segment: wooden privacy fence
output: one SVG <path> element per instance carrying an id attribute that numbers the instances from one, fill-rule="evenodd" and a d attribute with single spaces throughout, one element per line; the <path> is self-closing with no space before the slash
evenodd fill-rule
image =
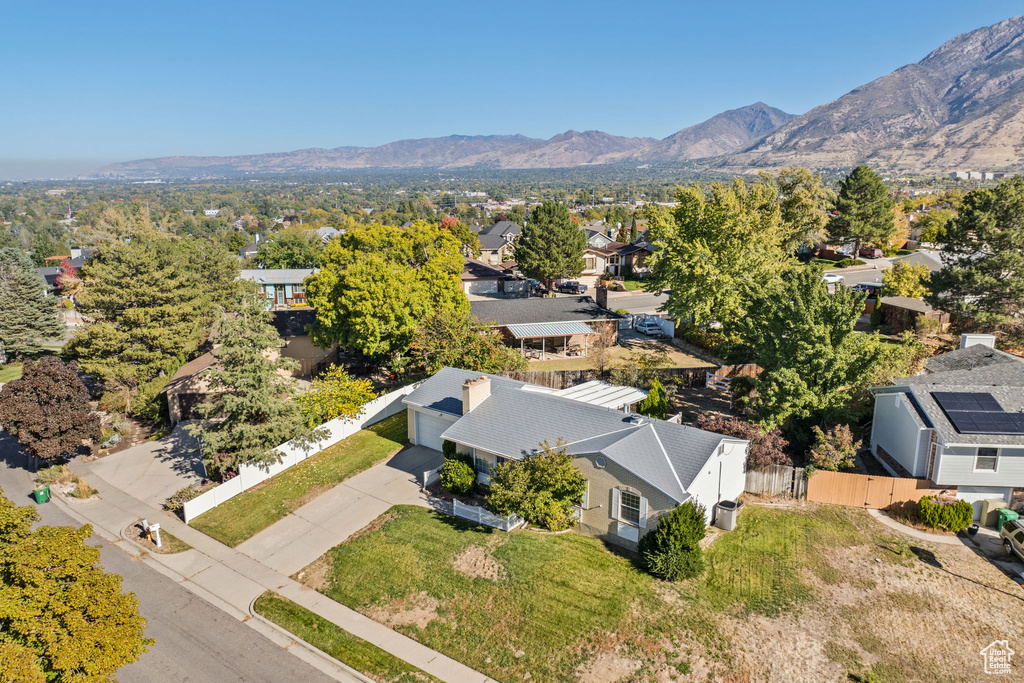
<path id="1" fill-rule="evenodd" d="M 749 470 L 746 473 L 745 491 L 751 493 L 770 496 L 785 496 L 797 498 L 803 497 L 807 491 L 807 479 L 803 469 L 782 465 L 775 465 L 763 469 Z"/>
<path id="2" fill-rule="evenodd" d="M 938 495 L 942 490 L 934 488 L 934 483 L 922 479 L 887 477 L 822 471 L 818 471 L 811 476 L 807 484 L 807 500 L 811 501 L 873 509 L 884 509 L 892 506 L 911 502 L 915 503 L 924 495 Z"/>

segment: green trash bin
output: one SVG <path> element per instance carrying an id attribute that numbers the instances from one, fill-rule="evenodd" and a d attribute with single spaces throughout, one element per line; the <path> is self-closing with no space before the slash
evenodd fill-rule
<path id="1" fill-rule="evenodd" d="M 1018 513 L 1009 508 L 1001 508 L 997 510 L 998 518 L 998 528 L 1001 529 L 1006 522 L 1018 519 L 1019 517 Z"/>
<path id="2" fill-rule="evenodd" d="M 48 486 L 33 490 L 33 495 L 37 504 L 43 504 L 49 502 L 51 498 L 51 493 L 50 488 Z"/>

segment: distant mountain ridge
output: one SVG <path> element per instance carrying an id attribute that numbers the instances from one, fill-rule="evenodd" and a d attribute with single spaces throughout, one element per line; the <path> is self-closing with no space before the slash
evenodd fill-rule
<path id="1" fill-rule="evenodd" d="M 452 136 L 402 140 L 375 147 L 312 148 L 279 153 L 233 156 L 179 156 L 145 159 L 113 164 L 97 169 L 94 173 L 134 176 L 182 175 L 251 172 L 280 172 L 334 169 L 457 168 L 475 167 L 503 169 L 559 168 L 623 162 L 680 161 L 738 151 L 795 117 L 761 103 L 725 112 L 661 140 L 645 137 L 621 137 L 598 131 L 568 131 L 545 140 L 518 135 Z"/>
<path id="2" fill-rule="evenodd" d="M 724 159 L 720 165 L 738 170 L 795 165 L 838 168 L 864 163 L 883 168 L 917 171 L 942 171 L 961 168 L 992 169 L 1020 166 L 1024 159 L 1024 17 L 1016 17 L 954 37 L 915 64 L 908 65 L 856 89 L 834 101 L 815 108 L 775 130 L 743 152 Z"/>

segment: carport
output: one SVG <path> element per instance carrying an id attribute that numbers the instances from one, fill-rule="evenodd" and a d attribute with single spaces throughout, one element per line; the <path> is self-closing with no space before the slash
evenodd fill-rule
<path id="1" fill-rule="evenodd" d="M 519 341 L 521 353 L 528 358 L 537 358 L 541 360 L 547 360 L 549 356 L 547 341 L 552 340 L 550 358 L 566 358 L 572 356 L 588 356 L 590 336 L 599 334 L 584 322 L 571 321 L 567 322 L 512 324 L 506 326 L 509 333 L 514 339 Z M 557 342 L 560 338 L 563 343 L 559 354 Z M 578 338 L 574 343 L 573 337 Z"/>

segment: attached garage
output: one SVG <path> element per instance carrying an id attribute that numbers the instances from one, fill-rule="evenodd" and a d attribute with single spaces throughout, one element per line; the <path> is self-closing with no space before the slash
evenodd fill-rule
<path id="1" fill-rule="evenodd" d="M 499 282 L 496 280 L 473 280 L 465 282 L 467 294 L 474 294 L 478 295 L 495 294 L 499 292 Z"/>
<path id="2" fill-rule="evenodd" d="M 453 416 L 443 416 L 436 413 L 430 413 L 414 410 L 414 444 L 440 451 L 442 450 L 442 441 L 441 434 L 451 426 L 457 419 Z"/>

